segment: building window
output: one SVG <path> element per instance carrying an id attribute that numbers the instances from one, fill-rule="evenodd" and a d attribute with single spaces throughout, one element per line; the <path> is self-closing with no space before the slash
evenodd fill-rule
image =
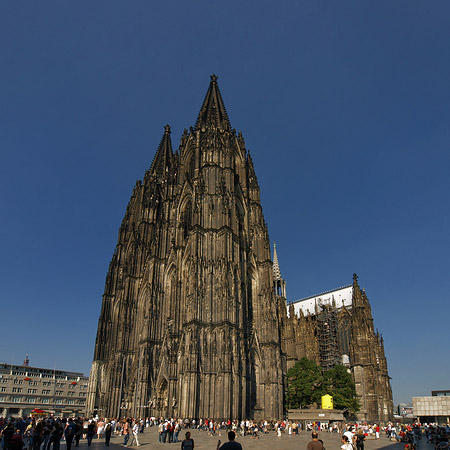
<path id="1" fill-rule="evenodd" d="M 20 393 L 22 392 L 22 388 L 13 387 L 12 392 L 15 393 Z"/>
<path id="2" fill-rule="evenodd" d="M 1 392 L 6 392 L 6 387 L 1 387 Z"/>
<path id="3" fill-rule="evenodd" d="M 60 396 L 61 396 L 63 395 L 63 391 L 57 391 L 56 390 L 55 395 Z"/>
<path id="4" fill-rule="evenodd" d="M 74 400 L 72 399 L 68 399 L 67 404 L 72 405 L 74 404 Z"/>
<path id="5" fill-rule="evenodd" d="M 42 390 L 42 394 L 45 395 L 49 395 L 50 394 L 50 390 Z"/>
<path id="6" fill-rule="evenodd" d="M 55 404 L 62 404 L 62 399 L 56 399 L 55 402 Z"/>
<path id="7" fill-rule="evenodd" d="M 33 394 L 37 393 L 37 389 L 28 389 L 28 393 L 31 394 Z"/>
<path id="8" fill-rule="evenodd" d="M 18 384 L 21 385 L 23 384 L 23 380 L 15 379 L 14 382 L 14 384 Z"/>
<path id="9" fill-rule="evenodd" d="M 43 382 L 43 386 L 51 386 L 51 382 Z"/>
<path id="10" fill-rule="evenodd" d="M 28 403 L 35 403 L 36 401 L 36 399 L 32 397 L 29 397 L 27 400 Z"/>
<path id="11" fill-rule="evenodd" d="M 4 396 L 0 396 L 0 402 L 5 402 L 6 401 L 6 397 Z"/>
<path id="12" fill-rule="evenodd" d="M 12 401 L 15 403 L 20 403 L 20 399 L 22 398 L 19 397 L 13 397 Z"/>
<path id="13" fill-rule="evenodd" d="M 44 404 L 48 404 L 49 403 L 49 399 L 48 398 L 44 398 L 40 401 Z"/>

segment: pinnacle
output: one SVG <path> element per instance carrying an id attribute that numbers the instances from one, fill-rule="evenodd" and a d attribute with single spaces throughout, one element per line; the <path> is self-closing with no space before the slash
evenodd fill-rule
<path id="1" fill-rule="evenodd" d="M 210 76 L 210 84 L 196 122 L 195 127 L 196 130 L 203 130 L 211 126 L 224 130 L 230 131 L 231 127 L 218 85 L 217 81 L 218 77 L 214 74 Z"/>
<path id="2" fill-rule="evenodd" d="M 164 125 L 164 134 L 162 138 L 155 156 L 150 169 L 152 173 L 160 172 L 164 172 L 166 167 L 170 166 L 172 162 L 173 153 L 170 135 L 171 129 L 170 125 Z"/>
<path id="3" fill-rule="evenodd" d="M 276 248 L 276 243 L 274 242 L 273 262 L 273 273 L 274 279 L 275 281 L 282 280 L 281 272 L 280 270 L 277 253 Z"/>

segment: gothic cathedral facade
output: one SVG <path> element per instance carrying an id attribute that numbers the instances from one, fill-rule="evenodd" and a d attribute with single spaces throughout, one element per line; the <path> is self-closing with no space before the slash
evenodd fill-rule
<path id="1" fill-rule="evenodd" d="M 284 415 L 284 399 L 286 372 L 295 360 L 305 356 L 318 362 L 324 369 L 341 361 L 343 351 L 347 351 L 362 408 L 360 418 L 366 420 L 389 420 L 392 416 L 392 397 L 382 339 L 374 331 L 369 302 L 354 278 L 353 302 L 351 307 L 338 309 L 335 339 L 320 339 L 322 309 L 307 317 L 294 311 L 292 305 L 287 311 L 286 286 L 281 276 L 276 251 L 272 262 L 269 237 L 260 200 L 260 191 L 250 154 L 246 149 L 242 134 L 232 129 L 214 74 L 194 127 L 184 131 L 178 151 L 173 152 L 169 126 L 167 126 L 154 159 L 143 180 L 136 183 L 119 231 L 118 241 L 107 274 L 87 397 L 86 414 L 96 412 L 103 417 L 142 416 L 229 419 L 249 418 L 281 419 Z"/>
<path id="2" fill-rule="evenodd" d="M 246 149 L 243 137 L 231 127 L 218 86 L 217 76 L 213 76 L 194 128 L 184 132 L 178 151 L 173 153 L 169 126 L 167 126 L 155 157 L 142 182 L 136 183 L 119 232 L 118 242 L 108 270 L 99 322 L 87 401 L 87 412 L 98 411 L 103 416 L 139 416 L 239 418 L 252 417 L 278 418 L 283 416 L 284 375 L 279 310 L 274 294 L 269 236 L 260 201 L 260 192 L 251 157 Z"/>

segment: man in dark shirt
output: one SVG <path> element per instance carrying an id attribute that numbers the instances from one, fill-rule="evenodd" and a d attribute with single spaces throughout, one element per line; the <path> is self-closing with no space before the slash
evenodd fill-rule
<path id="1" fill-rule="evenodd" d="M 229 431 L 228 434 L 228 439 L 230 440 L 221 446 L 220 445 L 220 439 L 217 446 L 217 450 L 242 450 L 242 447 L 240 443 L 235 442 L 235 432 L 233 431 Z"/>
<path id="2" fill-rule="evenodd" d="M 307 450 L 324 450 L 324 448 L 323 444 L 318 438 L 318 433 L 314 431 L 313 433 L 312 431 L 312 441 L 309 442 L 307 446 Z"/>

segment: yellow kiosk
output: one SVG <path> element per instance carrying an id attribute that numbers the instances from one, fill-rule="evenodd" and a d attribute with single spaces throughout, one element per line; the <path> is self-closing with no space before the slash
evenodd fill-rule
<path id="1" fill-rule="evenodd" d="M 324 409 L 333 409 L 333 397 L 327 394 L 321 397 L 321 408 Z"/>

